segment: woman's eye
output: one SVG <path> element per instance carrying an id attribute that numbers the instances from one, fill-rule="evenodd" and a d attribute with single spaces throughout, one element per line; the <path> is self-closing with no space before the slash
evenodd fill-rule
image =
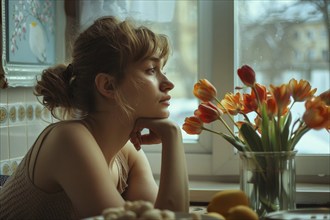
<path id="1" fill-rule="evenodd" d="M 155 68 L 151 68 L 146 71 L 150 74 L 155 74 L 156 72 L 156 68 L 154 67 Z"/>

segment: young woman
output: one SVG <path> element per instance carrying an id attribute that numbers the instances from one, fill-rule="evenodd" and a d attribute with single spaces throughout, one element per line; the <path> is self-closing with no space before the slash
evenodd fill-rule
<path id="1" fill-rule="evenodd" d="M 145 27 L 135 27 L 128 21 L 121 22 L 112 17 L 104 17 L 97 20 L 77 38 L 74 45 L 72 63 L 67 66 L 60 65 L 44 70 L 35 87 L 35 94 L 42 97 L 42 102 L 59 120 L 71 116 L 70 120 L 64 120 L 51 124 L 42 132 L 17 169 L 0 191 L 0 219 L 75 219 L 98 215 L 106 208 L 123 206 L 126 201 L 145 200 L 154 203 L 155 208 L 186 212 L 189 204 L 187 172 L 180 128 L 168 119 L 169 113 L 168 109 L 170 98 L 169 92 L 174 86 L 162 72 L 169 54 L 169 47 L 167 39 L 164 35 L 157 35 Z M 162 143 L 161 173 L 159 186 L 155 183 L 150 166 L 142 149 L 141 144 Z M 147 129 L 150 133 L 141 135 L 141 129 Z"/>

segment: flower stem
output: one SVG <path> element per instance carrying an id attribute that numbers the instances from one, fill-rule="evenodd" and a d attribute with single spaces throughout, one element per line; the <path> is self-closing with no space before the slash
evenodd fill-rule
<path id="1" fill-rule="evenodd" d="M 282 148 L 282 140 L 281 135 L 282 137 L 281 132 L 282 134 L 281 127 L 281 117 L 280 113 L 278 113 L 277 120 L 276 124 L 277 128 L 276 130 L 278 138 L 278 143 L 277 143 L 279 147 L 279 151 L 280 151 L 284 150 Z"/>
<path id="2" fill-rule="evenodd" d="M 228 111 L 219 100 L 215 97 L 216 102 L 224 109 L 230 119 L 234 125 L 235 126 L 238 128 L 238 127 L 233 118 L 229 113 Z M 227 127 L 229 126 L 227 125 L 226 125 Z M 232 134 L 232 131 L 231 132 Z"/>
<path id="3" fill-rule="evenodd" d="M 236 137 L 234 133 L 223 119 L 222 117 L 217 118 L 222 122 L 227 129 L 234 138 Z"/>
<path id="4" fill-rule="evenodd" d="M 207 131 L 218 135 L 222 135 L 222 133 L 214 131 L 205 127 L 202 127 L 202 129 Z"/>

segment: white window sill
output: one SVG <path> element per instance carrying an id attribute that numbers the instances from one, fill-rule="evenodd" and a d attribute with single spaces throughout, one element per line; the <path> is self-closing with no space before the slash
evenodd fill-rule
<path id="1" fill-rule="evenodd" d="M 297 183 L 296 188 L 297 193 L 296 194 L 296 204 L 309 204 L 322 205 L 324 204 L 328 206 L 330 205 L 330 184 L 315 184 L 301 183 Z M 213 195 L 217 192 L 224 190 L 233 189 L 239 189 L 239 183 L 228 183 L 212 181 L 189 181 L 190 189 L 190 198 L 191 202 L 202 203 L 208 203 L 211 199 Z"/>

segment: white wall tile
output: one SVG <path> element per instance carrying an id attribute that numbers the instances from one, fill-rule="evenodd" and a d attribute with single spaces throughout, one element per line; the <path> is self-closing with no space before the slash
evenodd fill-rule
<path id="1" fill-rule="evenodd" d="M 9 132 L 9 128 L 7 127 L 1 127 L 0 130 L 0 160 L 5 160 L 10 158 L 9 140 L 9 135 L 8 137 Z"/>
<path id="2" fill-rule="evenodd" d="M 10 126 L 9 129 L 9 138 L 10 154 L 10 158 L 20 157 L 26 154 L 27 150 L 27 136 L 26 125 L 17 125 L 15 126 Z"/>
<path id="3" fill-rule="evenodd" d="M 43 107 L 36 98 L 33 93 L 33 87 L 29 87 L 27 88 L 9 88 L 5 90 L 0 90 L 0 108 L 2 107 L 6 109 L 7 114 L 7 118 L 4 122 L 0 120 L 0 162 L 5 162 L 14 158 L 19 158 L 25 155 L 29 148 L 31 147 L 42 130 L 52 122 L 52 118 L 49 112 L 43 109 Z M 2 164 L 0 168 L 3 168 Z"/>
<path id="4" fill-rule="evenodd" d="M 28 102 L 38 102 L 36 97 L 33 93 L 34 88 L 32 87 L 27 87 L 29 88 L 25 88 L 25 101 Z"/>
<path id="5" fill-rule="evenodd" d="M 9 159 L 9 134 L 8 123 L 9 119 L 8 106 L 7 104 L 0 104 L 0 160 L 1 160 Z"/>
<path id="6" fill-rule="evenodd" d="M 14 88 L 8 88 L 8 101 L 9 105 L 11 103 L 16 103 L 23 102 L 24 104 L 25 100 L 25 88 L 16 87 Z"/>

